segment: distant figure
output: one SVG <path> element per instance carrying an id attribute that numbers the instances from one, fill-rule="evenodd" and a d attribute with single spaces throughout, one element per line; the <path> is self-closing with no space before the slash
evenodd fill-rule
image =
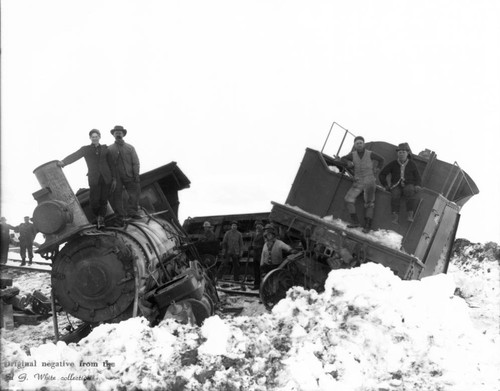
<path id="1" fill-rule="evenodd" d="M 400 143 L 397 148 L 397 159 L 392 161 L 385 166 L 379 174 L 379 178 L 381 185 L 391 192 L 391 202 L 392 222 L 398 225 L 401 200 L 402 196 L 406 199 L 407 221 L 414 222 L 414 215 L 418 201 L 416 195 L 421 189 L 422 182 L 420 174 L 414 161 L 412 160 L 411 151 L 408 143 Z M 387 178 L 389 174 L 391 178 L 391 183 L 388 183 Z"/>
<path id="2" fill-rule="evenodd" d="M 24 223 L 22 223 L 18 226 L 14 228 L 15 232 L 19 232 L 19 236 L 21 261 L 21 266 L 26 266 L 26 251 L 28 254 L 29 261 L 28 264 L 30 265 L 32 264 L 33 254 L 33 243 L 37 232 L 34 226 L 30 221 L 30 217 L 25 215 L 24 219 Z"/>
<path id="3" fill-rule="evenodd" d="M 110 131 L 115 139 L 115 143 L 109 146 L 109 152 L 111 156 L 112 164 L 112 169 L 115 173 L 116 177 L 116 187 L 112 196 L 112 207 L 119 218 L 119 222 L 123 222 L 123 218 L 127 217 L 136 218 L 141 218 L 139 211 L 140 181 L 139 173 L 140 169 L 139 159 L 135 149 L 132 145 L 125 143 L 123 139 L 128 131 L 121 126 L 117 125 Z M 128 195 L 128 203 L 126 207 L 124 206 L 123 195 L 124 188 Z"/>
<path id="4" fill-rule="evenodd" d="M 7 223 L 7 221 L 5 217 L 1 217 L 1 257 L 0 262 L 1 264 L 5 264 L 7 262 L 10 239 L 10 229 L 14 230 L 16 228 Z"/>
<path id="5" fill-rule="evenodd" d="M 82 158 L 85 158 L 88 170 L 89 196 L 89 202 L 91 210 L 97 220 L 97 228 L 104 227 L 104 219 L 107 209 L 108 198 L 116 185 L 116 181 L 111 169 L 111 156 L 106 145 L 100 145 L 101 133 L 98 129 L 93 129 L 88 133 L 92 144 L 83 146 L 78 150 L 57 163 L 58 166 L 63 167 L 72 163 Z"/>
<path id="6" fill-rule="evenodd" d="M 213 232 L 212 227 L 209 221 L 205 221 L 203 224 L 203 231 L 200 241 L 205 242 L 215 241 L 216 239 L 215 233 Z"/>
<path id="7" fill-rule="evenodd" d="M 261 276 L 260 265 L 262 253 L 263 248 L 265 241 L 262 222 L 258 221 L 255 224 L 255 232 L 252 239 L 251 245 L 249 250 L 253 250 L 253 262 L 254 280 L 254 284 L 253 289 L 260 289 Z"/>
<path id="8" fill-rule="evenodd" d="M 239 281 L 239 267 L 240 269 L 239 259 L 241 258 L 243 251 L 243 243 L 242 234 L 238 230 L 238 225 L 236 221 L 231 222 L 231 229 L 225 233 L 222 243 L 222 247 L 224 255 L 223 263 L 219 269 L 218 278 L 222 277 L 224 268 L 229 262 L 230 259 L 232 261 L 233 273 L 234 281 Z"/>
<path id="9" fill-rule="evenodd" d="M 346 162 L 349 168 L 354 168 L 354 182 L 344 198 L 352 223 L 347 226 L 353 228 L 360 226 L 355 204 L 356 199 L 362 192 L 364 197 L 365 217 L 363 232 L 367 233 L 371 229 L 374 212 L 374 209 L 377 173 L 384 164 L 384 158 L 372 151 L 365 149 L 365 141 L 363 137 L 357 136 L 354 140 L 354 147 L 352 152 L 340 159 Z"/>
<path id="10" fill-rule="evenodd" d="M 283 251 L 291 253 L 297 253 L 297 251 L 293 249 L 287 244 L 277 238 L 276 231 L 273 225 L 269 224 L 265 225 L 264 233 L 265 243 L 262 251 L 260 268 L 262 275 L 264 275 L 277 268 L 283 261 Z"/>

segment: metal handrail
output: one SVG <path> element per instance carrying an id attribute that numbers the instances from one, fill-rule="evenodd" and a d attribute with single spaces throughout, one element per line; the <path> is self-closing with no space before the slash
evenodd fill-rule
<path id="1" fill-rule="evenodd" d="M 354 134 L 350 132 L 350 131 L 334 121 L 331 126 L 322 148 L 321 151 L 322 154 L 327 143 L 334 125 L 336 125 L 343 129 L 345 131 L 341 142 L 338 150 L 336 156 L 338 156 L 342 147 L 348 132 L 351 136 L 355 136 Z"/>
<path id="2" fill-rule="evenodd" d="M 473 189 L 468 180 L 464 171 L 459 165 L 455 160 L 453 166 L 457 167 L 454 177 L 451 181 L 449 185 L 445 196 L 446 198 L 451 200 L 450 195 L 451 191 L 457 182 L 465 180 L 466 183 L 469 188 L 470 191 L 473 192 Z M 452 174 L 450 169 L 450 171 L 446 179 L 443 183 L 442 193 L 444 196 L 444 191 L 447 184 L 448 184 L 448 180 Z M 458 187 L 459 185 L 458 184 L 453 195 L 453 199 L 455 197 L 458 191 Z M 459 178 L 460 173 L 461 177 Z"/>

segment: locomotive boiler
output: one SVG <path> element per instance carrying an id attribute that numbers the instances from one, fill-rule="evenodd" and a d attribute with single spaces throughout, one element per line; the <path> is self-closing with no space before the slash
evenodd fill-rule
<path id="1" fill-rule="evenodd" d="M 93 217 L 89 208 L 89 192 L 87 188 L 74 194 L 61 168 L 53 161 L 36 168 L 34 173 L 42 188 L 33 194 L 38 203 L 33 213 L 33 222 L 38 231 L 44 234 L 46 240 L 37 251 L 52 262 L 52 272 L 51 276 L 53 304 L 61 306 L 67 313 L 91 325 L 109 322 L 116 322 L 140 315 L 147 317 L 152 324 L 158 323 L 172 307 L 187 304 L 192 311 L 198 324 L 214 313 L 218 300 L 215 284 L 200 261 L 199 255 L 177 220 L 178 191 L 189 186 L 189 181 L 174 162 L 141 175 L 141 194 L 140 201 L 142 217 L 126 221 L 123 226 L 113 226 L 114 213 L 109 205 L 104 227 L 99 229 L 91 222 Z"/>

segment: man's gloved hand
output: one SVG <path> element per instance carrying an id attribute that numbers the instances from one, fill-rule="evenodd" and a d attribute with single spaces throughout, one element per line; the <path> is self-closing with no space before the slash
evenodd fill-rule
<path id="1" fill-rule="evenodd" d="M 64 162 L 61 161 L 57 161 L 56 164 L 57 166 L 62 168 L 63 167 L 65 166 Z"/>
<path id="2" fill-rule="evenodd" d="M 415 190 L 417 193 L 421 191 L 422 189 L 423 188 L 419 186 L 415 186 Z"/>
<path id="3" fill-rule="evenodd" d="M 390 192 L 391 190 L 391 186 L 390 185 L 386 185 L 385 187 L 385 191 L 386 190 Z"/>

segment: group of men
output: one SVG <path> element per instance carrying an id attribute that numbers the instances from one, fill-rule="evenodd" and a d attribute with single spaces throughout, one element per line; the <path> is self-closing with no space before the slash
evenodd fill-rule
<path id="1" fill-rule="evenodd" d="M 283 252 L 292 253 L 298 252 L 287 244 L 278 239 L 275 227 L 271 223 L 264 226 L 260 220 L 255 223 L 255 231 L 252 235 L 252 240 L 248 250 L 249 254 L 253 252 L 253 264 L 254 284 L 253 289 L 259 289 L 261 277 L 279 266 L 283 260 Z M 238 229 L 238 223 L 232 220 L 230 229 L 225 233 L 221 244 L 223 255 L 223 260 L 217 272 L 217 277 L 221 278 L 227 266 L 231 266 L 233 274 L 234 281 L 240 281 L 240 260 L 243 254 L 243 235 Z M 211 226 L 210 222 L 206 221 L 203 225 L 204 230 L 201 241 L 212 241 L 217 240 Z"/>
<path id="2" fill-rule="evenodd" d="M 0 263 L 3 264 L 7 263 L 10 240 L 10 230 L 19 233 L 19 241 L 21 261 L 21 266 L 26 266 L 26 256 L 28 256 L 28 264 L 31 265 L 33 260 L 33 246 L 37 231 L 34 225 L 29 221 L 31 220 L 29 216 L 24 216 L 24 222 L 17 226 L 13 226 L 7 223 L 6 217 L 1 217 L 1 252 Z"/>
<path id="3" fill-rule="evenodd" d="M 75 162 L 83 157 L 86 162 L 88 170 L 89 200 L 91 210 L 96 219 L 96 224 L 99 229 L 105 225 L 104 219 L 106 215 L 108 202 L 109 201 L 117 217 L 114 221 L 114 225 L 123 225 L 126 218 L 140 218 L 139 207 L 140 185 L 140 164 L 138 156 L 134 147 L 124 141 L 127 131 L 123 126 L 117 125 L 110 132 L 116 141 L 109 146 L 100 143 L 101 135 L 99 129 L 93 129 L 89 132 L 90 144 L 83 146 L 57 163 L 60 168 Z M 128 197 L 124 201 L 124 195 Z"/>
<path id="4" fill-rule="evenodd" d="M 353 150 L 341 159 L 354 173 L 354 182 L 346 194 L 344 198 L 351 220 L 349 228 L 361 227 L 355 204 L 357 197 L 363 194 L 365 211 L 365 219 L 362 231 L 366 233 L 371 230 L 374 212 L 377 177 L 385 189 L 391 193 L 391 210 L 393 223 L 398 224 L 401 199 L 406 198 L 407 219 L 412 222 L 418 202 L 416 196 L 421 189 L 421 177 L 415 163 L 411 158 L 410 146 L 406 143 L 400 143 L 396 149 L 398 158 L 384 166 L 384 158 L 378 154 L 365 148 L 365 139 L 358 135 L 354 140 Z M 257 221 L 248 252 L 253 252 L 254 289 L 259 289 L 261 277 L 279 266 L 283 260 L 283 253 L 291 254 L 298 252 L 278 238 L 276 229 L 272 224 L 268 224 L 264 227 L 261 221 Z M 230 229 L 224 235 L 222 242 L 223 261 L 218 270 L 217 277 L 221 278 L 226 266 L 232 266 L 233 277 L 236 282 L 240 280 L 240 260 L 243 254 L 243 236 L 238 230 L 238 222 L 232 221 Z M 203 227 L 202 241 L 213 241 L 217 240 L 210 223 L 205 220 Z"/>
<path id="5" fill-rule="evenodd" d="M 384 166 L 384 158 L 378 154 L 365 148 L 365 140 L 361 135 L 354 138 L 354 146 L 352 151 L 340 159 L 350 168 L 354 168 L 354 182 L 344 198 L 352 223 L 347 226 L 353 228 L 361 226 L 356 210 L 355 203 L 357 197 L 363 193 L 365 213 L 363 232 L 367 233 L 371 230 L 374 211 L 376 187 L 376 181 L 377 177 L 384 188 L 391 193 L 391 204 L 392 222 L 398 225 L 401 199 L 406 198 L 407 219 L 412 223 L 418 202 L 416 195 L 421 189 L 421 177 L 415 163 L 411 158 L 411 151 L 408 143 L 400 143 L 396 149 L 398 158 Z M 390 176 L 390 182 L 387 181 Z"/>

